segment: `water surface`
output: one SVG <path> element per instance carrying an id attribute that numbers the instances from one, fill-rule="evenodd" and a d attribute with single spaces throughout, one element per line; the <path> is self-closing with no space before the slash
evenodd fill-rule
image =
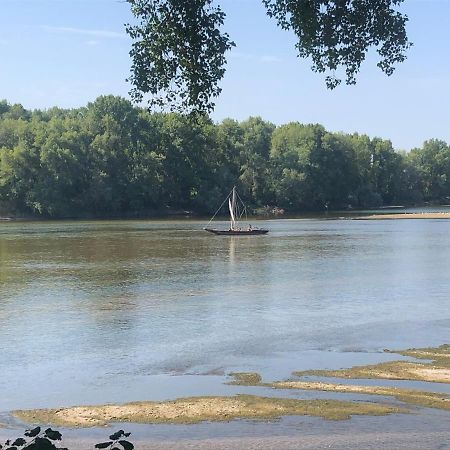
<path id="1" fill-rule="evenodd" d="M 224 374 L 234 370 L 257 370 L 269 378 L 287 377 L 293 369 L 330 368 L 381 361 L 398 356 L 382 354 L 382 349 L 432 345 L 450 342 L 450 220 L 367 221 L 298 219 L 269 221 L 258 224 L 271 230 L 268 236 L 238 237 L 215 237 L 202 230 L 203 223 L 192 221 L 155 221 L 0 223 L 0 412 L 7 409 L 166 398 L 212 392 L 220 388 Z"/>

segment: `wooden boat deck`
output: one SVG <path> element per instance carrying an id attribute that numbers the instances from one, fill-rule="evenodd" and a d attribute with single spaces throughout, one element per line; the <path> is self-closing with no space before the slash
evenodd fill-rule
<path id="1" fill-rule="evenodd" d="M 262 229 L 240 230 L 222 230 L 207 228 L 205 228 L 205 231 L 207 231 L 216 235 L 222 235 L 239 236 L 258 235 L 262 235 L 267 234 L 269 230 Z"/>

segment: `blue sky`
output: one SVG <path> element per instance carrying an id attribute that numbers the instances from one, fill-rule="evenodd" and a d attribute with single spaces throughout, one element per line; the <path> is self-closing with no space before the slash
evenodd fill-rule
<path id="1" fill-rule="evenodd" d="M 238 46 L 228 55 L 229 65 L 222 85 L 223 91 L 213 115 L 214 120 L 219 121 L 226 117 L 243 120 L 252 115 L 258 115 L 277 124 L 298 121 L 305 123 L 320 123 L 332 131 L 357 132 L 390 139 L 396 148 L 407 150 L 430 138 L 439 138 L 450 142 L 450 56 L 448 31 L 450 27 L 450 0 L 406 0 L 402 8 L 409 16 L 408 33 L 414 44 L 407 61 L 399 66 L 392 77 L 386 77 L 376 66 L 375 54 L 371 54 L 362 69 L 356 86 L 341 86 L 332 91 L 326 89 L 322 75 L 311 73 L 308 61 L 298 59 L 294 48 L 295 38 L 290 33 L 278 29 L 273 21 L 266 16 L 260 0 L 221 0 L 221 4 L 227 15 L 226 29 Z M 125 34 L 123 24 L 132 20 L 127 2 L 117 0 L 0 0 L 0 97 L 12 103 L 21 103 L 27 108 L 72 107 L 81 106 L 103 94 L 128 95 L 129 85 L 125 80 L 129 73 L 130 61 L 128 54 L 131 42 Z"/>

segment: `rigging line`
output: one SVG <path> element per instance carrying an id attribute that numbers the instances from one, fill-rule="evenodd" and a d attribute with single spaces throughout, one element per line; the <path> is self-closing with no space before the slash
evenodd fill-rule
<path id="1" fill-rule="evenodd" d="M 237 191 L 236 192 L 236 196 L 237 194 L 238 199 L 241 203 L 243 205 L 243 209 L 239 216 L 239 219 L 241 219 L 245 212 L 246 221 L 248 220 L 247 215 L 247 209 L 245 204 Z"/>
<path id="2" fill-rule="evenodd" d="M 218 213 L 230 196 L 232 194 L 233 188 L 232 189 L 229 193 L 225 198 L 224 200 L 215 213 L 210 220 L 206 225 L 205 228 L 209 226 L 210 224 L 214 219 Z"/>
<path id="3" fill-rule="evenodd" d="M 243 205 L 243 210 L 242 208 L 239 212 L 239 220 L 241 220 L 244 214 L 246 209 L 245 205 Z"/>
<path id="4" fill-rule="evenodd" d="M 238 198 L 243 205 L 245 205 L 245 204 L 241 198 L 238 192 L 236 190 L 236 194 Z"/>

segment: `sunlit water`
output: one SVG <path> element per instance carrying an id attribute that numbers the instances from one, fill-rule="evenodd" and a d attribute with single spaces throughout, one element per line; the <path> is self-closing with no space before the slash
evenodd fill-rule
<path id="1" fill-rule="evenodd" d="M 353 221 L 347 220 L 278 220 L 258 223 L 270 229 L 268 236 L 238 237 L 216 237 L 203 231 L 201 222 L 185 221 L 162 222 L 154 221 L 26 223 L 0 223 L 0 411 L 18 408 L 164 398 L 216 392 L 223 380 L 220 376 L 234 370 L 257 370 L 269 377 L 287 377 L 293 369 L 328 367 L 379 361 L 392 356 L 382 354 L 381 349 L 442 344 L 450 341 L 450 220 Z"/>

